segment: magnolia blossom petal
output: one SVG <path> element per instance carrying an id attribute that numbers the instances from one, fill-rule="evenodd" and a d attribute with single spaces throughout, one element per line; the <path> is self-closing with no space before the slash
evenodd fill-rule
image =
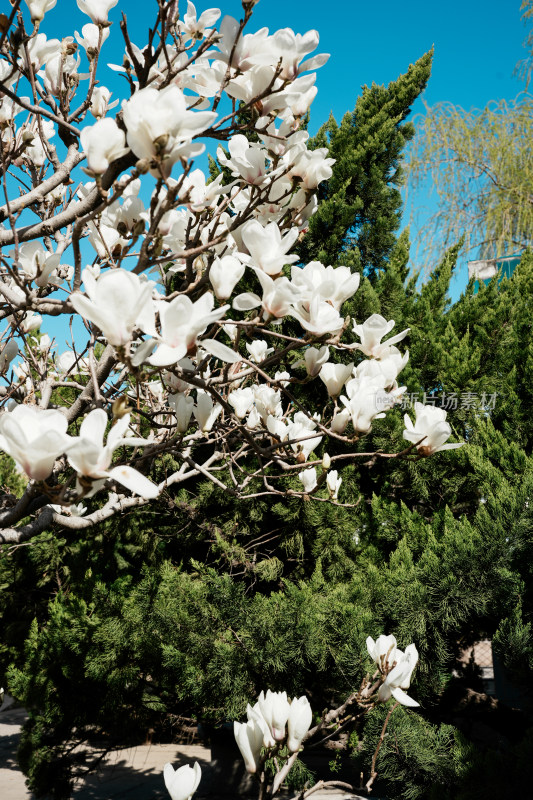
<path id="1" fill-rule="evenodd" d="M 159 488 L 147 478 L 135 469 L 126 465 L 111 468 L 108 473 L 109 477 L 124 486 L 131 491 L 146 499 L 155 499 L 159 494 Z"/>
<path id="2" fill-rule="evenodd" d="M 391 688 L 391 694 L 397 701 L 403 705 L 410 707 L 419 707 L 419 703 L 413 699 L 404 691 L 400 688 Z"/>
<path id="3" fill-rule="evenodd" d="M 247 311 L 256 308 L 262 304 L 262 301 L 260 297 L 254 293 L 250 292 L 246 292 L 236 296 L 234 299 L 232 304 L 234 309 L 240 311 Z"/>
<path id="4" fill-rule="evenodd" d="M 215 339 L 203 339 L 201 342 L 201 346 L 209 353 L 219 359 L 227 363 L 234 363 L 240 360 L 241 357 L 239 353 Z"/>

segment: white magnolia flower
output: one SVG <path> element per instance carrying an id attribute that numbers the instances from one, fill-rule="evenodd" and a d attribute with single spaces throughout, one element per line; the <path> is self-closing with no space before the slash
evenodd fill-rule
<path id="1" fill-rule="evenodd" d="M 273 692 L 267 689 L 266 696 L 263 691 L 259 696 L 257 706 L 271 733 L 274 741 L 282 741 L 285 737 L 286 733 L 285 729 L 290 713 L 290 706 L 286 692 Z"/>
<path id="2" fill-rule="evenodd" d="M 210 292 L 206 292 L 195 302 L 185 295 L 179 295 L 170 302 L 160 302 L 159 307 L 159 314 L 161 325 L 161 335 L 157 337 L 159 344 L 155 352 L 148 360 L 153 366 L 168 366 L 175 363 L 187 355 L 187 352 L 195 347 L 197 337 L 204 332 L 210 323 L 221 318 L 229 307 L 227 305 L 214 309 L 214 298 Z"/>
<path id="3" fill-rule="evenodd" d="M 278 226 L 274 221 L 264 227 L 256 220 L 250 220 L 241 229 L 242 240 L 250 255 L 253 265 L 260 268 L 266 273 L 273 276 L 279 274 L 285 264 L 291 264 L 298 260 L 298 255 L 286 255 L 298 237 L 299 233 L 297 228 L 292 228 L 282 237 Z"/>
<path id="4" fill-rule="evenodd" d="M 268 168 L 268 152 L 256 143 L 251 142 L 242 134 L 236 134 L 228 141 L 229 159 L 225 154 L 223 149 L 219 147 L 217 151 L 217 158 L 221 164 L 229 169 L 234 177 L 240 177 L 247 183 L 252 185 L 261 186 L 270 180 L 275 173 L 282 170 L 284 166 L 273 171 Z"/>
<path id="5" fill-rule="evenodd" d="M 386 411 L 392 407 L 400 394 L 404 391 L 404 387 L 387 392 L 384 387 L 386 378 L 382 374 L 374 378 L 354 378 L 345 385 L 348 398 L 341 396 L 341 400 L 350 414 L 354 430 L 367 434 L 371 429 L 373 419 L 384 417 Z"/>
<path id="6" fill-rule="evenodd" d="M 322 365 L 319 376 L 324 383 L 327 389 L 329 396 L 335 398 L 340 394 L 345 383 L 351 377 L 354 365 L 353 362 L 348 364 L 336 364 L 329 362 Z"/>
<path id="7" fill-rule="evenodd" d="M 204 145 L 191 146 L 192 139 L 208 128 L 217 116 L 214 112 L 188 110 L 185 96 L 174 83 L 160 90 L 150 87 L 138 90 L 129 100 L 123 102 L 123 116 L 127 131 L 127 143 L 138 158 L 151 160 L 157 157 L 165 175 L 169 175 L 173 165 L 181 156 L 185 158 L 203 152 Z"/>
<path id="8" fill-rule="evenodd" d="M 55 7 L 57 0 L 25 0 L 30 12 L 32 22 L 40 22 L 44 17 L 45 13 Z"/>
<path id="9" fill-rule="evenodd" d="M 96 86 L 93 90 L 89 109 L 94 117 L 98 118 L 105 117 L 108 110 L 118 105 L 118 99 L 111 103 L 109 101 L 112 93 L 106 86 Z"/>
<path id="10" fill-rule="evenodd" d="M 122 346 L 129 342 L 136 327 L 149 334 L 155 335 L 155 315 L 152 299 L 153 282 L 141 280 L 138 276 L 123 269 L 110 270 L 101 274 L 96 280 L 91 272 L 85 269 L 82 274 L 87 296 L 74 292 L 70 297 L 71 304 L 80 315 L 96 324 L 100 329 L 110 344 L 114 346 Z"/>
<path id="11" fill-rule="evenodd" d="M 308 468 L 298 473 L 298 477 L 302 484 L 306 493 L 311 493 L 317 484 L 317 478 L 316 467 L 311 467 L 313 468 Z"/>
<path id="12" fill-rule="evenodd" d="M 97 121 L 94 125 L 83 128 L 80 136 L 81 144 L 87 158 L 88 172 L 93 175 L 100 175 L 105 172 L 109 164 L 129 152 L 129 148 L 125 146 L 125 134 L 117 125 L 114 119 L 105 118 Z"/>
<path id="13" fill-rule="evenodd" d="M 127 242 L 122 238 L 115 226 L 107 225 L 101 220 L 97 227 L 93 221 L 88 222 L 87 226 L 90 232 L 88 237 L 89 241 L 96 251 L 98 255 L 102 260 L 107 261 L 111 260 L 112 255 L 116 254 L 117 248 L 120 252 L 121 247 Z"/>
<path id="14" fill-rule="evenodd" d="M 108 421 L 107 415 L 103 409 L 95 409 L 89 413 L 80 426 L 80 435 L 72 440 L 67 453 L 68 461 L 78 474 L 78 478 L 94 480 L 92 488 L 86 496 L 90 497 L 99 490 L 107 478 L 111 478 L 136 494 L 148 499 L 158 497 L 159 488 L 136 470 L 129 466 L 110 467 L 114 452 L 118 447 L 144 445 L 148 442 L 143 439 L 126 435 L 130 421 L 130 414 L 126 414 L 111 427 L 107 437 L 107 443 L 104 445 L 104 436 Z"/>
<path id="15" fill-rule="evenodd" d="M 342 479 L 338 475 L 338 470 L 332 470 L 327 474 L 327 478 L 326 480 L 328 489 L 330 496 L 333 500 L 337 500 L 339 488 L 342 483 Z"/>
<path id="16" fill-rule="evenodd" d="M 0 122 L 4 125 L 12 120 L 17 114 L 21 113 L 22 108 L 7 96 L 2 96 L 0 99 Z M 29 103 L 29 97 L 23 97 L 22 99 Z"/>
<path id="17" fill-rule="evenodd" d="M 332 177 L 332 166 L 335 162 L 335 159 L 326 157 L 328 152 L 327 148 L 319 148 L 312 151 L 305 150 L 300 154 L 298 159 L 291 169 L 289 175 L 294 178 L 300 178 L 302 188 L 309 190 L 316 189 L 321 182 Z"/>
<path id="18" fill-rule="evenodd" d="M 33 311 L 29 311 L 24 314 L 22 319 L 19 324 L 20 328 L 23 333 L 29 333 L 35 330 L 38 330 L 42 324 L 43 320 L 41 315 Z M 6 318 L 10 320 L 12 318 Z"/>
<path id="19" fill-rule="evenodd" d="M 197 18 L 197 12 L 193 3 L 188 0 L 187 7 L 187 12 L 183 15 L 183 20 L 178 22 L 178 26 L 181 32 L 187 34 L 189 39 L 199 40 L 208 36 L 212 31 L 207 29 L 219 19 L 221 13 L 219 9 L 215 8 L 211 8 L 203 11 L 199 18 Z"/>
<path id="20" fill-rule="evenodd" d="M 260 754 L 264 739 L 264 726 L 256 715 L 255 715 L 245 723 L 234 722 L 234 733 L 235 739 L 245 763 L 246 771 L 252 774 L 256 773 L 260 758 Z"/>
<path id="21" fill-rule="evenodd" d="M 275 31 L 270 40 L 270 46 L 274 63 L 281 59 L 281 77 L 292 82 L 302 72 L 317 69 L 326 63 L 329 58 L 329 54 L 319 54 L 302 62 L 303 58 L 317 47 L 319 42 L 319 33 L 315 30 L 311 30 L 303 34 L 296 34 L 289 27 Z"/>
<path id="22" fill-rule="evenodd" d="M 387 673 L 388 670 L 396 660 L 397 644 L 395 637 L 392 635 L 384 635 L 382 634 L 374 641 L 372 637 L 368 636 L 366 642 L 368 653 L 383 674 Z"/>
<path id="23" fill-rule="evenodd" d="M 164 765 L 164 779 L 166 787 L 172 800 L 189 800 L 197 789 L 201 779 L 201 767 L 196 761 L 193 767 L 185 765 L 175 770 L 170 762 Z"/>
<path id="24" fill-rule="evenodd" d="M 360 378 L 366 377 L 373 378 L 382 375 L 385 379 L 384 388 L 393 387 L 397 377 L 400 372 L 405 366 L 409 359 L 409 350 L 403 354 L 393 345 L 385 348 L 379 358 L 369 359 L 365 359 L 358 365 L 354 371 L 354 376 Z"/>
<path id="25" fill-rule="evenodd" d="M 238 36 L 240 25 L 236 19 L 228 15 L 223 18 L 219 28 L 220 38 L 217 42 L 217 46 L 220 52 L 216 57 L 221 61 L 241 71 L 247 71 L 257 60 L 263 61 L 265 56 L 273 58 L 270 51 L 271 45 L 268 28 L 264 27 L 255 33 Z"/>
<path id="26" fill-rule="evenodd" d="M 321 299 L 329 302 L 338 312 L 345 300 L 353 296 L 359 287 L 360 279 L 359 273 L 352 273 L 348 267 L 340 266 L 335 268 L 331 266 L 325 267 L 321 262 L 313 261 L 301 268 L 293 266 L 291 270 L 291 280 L 303 296 L 311 297 L 317 293 Z"/>
<path id="27" fill-rule="evenodd" d="M 257 384 L 252 387 L 254 395 L 255 406 L 261 418 L 266 425 L 267 416 L 272 416 L 276 418 L 281 417 L 283 412 L 282 407 L 280 391 L 273 388 L 265 384 Z"/>
<path id="28" fill-rule="evenodd" d="M 262 418 L 256 406 L 253 406 L 248 415 L 246 422 L 246 427 L 250 430 L 255 430 L 260 427 L 262 422 Z"/>
<path id="29" fill-rule="evenodd" d="M 246 348 L 252 361 L 259 363 L 263 361 L 268 355 L 274 351 L 274 348 L 268 346 L 267 341 L 257 339 L 250 343 L 246 343 Z"/>
<path id="30" fill-rule="evenodd" d="M 378 698 L 381 702 L 385 702 L 392 696 L 396 700 L 403 705 L 411 707 L 416 707 L 420 704 L 408 696 L 404 690 L 409 688 L 412 675 L 418 660 L 418 654 L 415 644 L 409 644 L 403 653 L 400 649 L 396 649 L 395 658 L 396 664 L 387 675 L 384 682 L 380 687 L 378 691 Z"/>
<path id="31" fill-rule="evenodd" d="M 394 320 L 387 321 L 385 318 L 378 314 L 374 314 L 361 325 L 353 324 L 353 332 L 361 339 L 361 343 L 356 345 L 356 349 L 360 350 L 366 355 L 371 357 L 378 358 L 386 352 L 386 348 L 399 342 L 406 336 L 410 329 L 406 329 L 400 333 L 381 343 L 381 339 L 392 330 L 395 324 Z"/>
<path id="32" fill-rule="evenodd" d="M 15 358 L 19 351 L 19 348 L 17 343 L 14 339 L 10 339 L 4 346 L 0 354 L 0 374 L 6 371 L 7 368 L 13 359 Z"/>
<path id="33" fill-rule="evenodd" d="M 329 347 L 326 344 L 319 349 L 312 347 L 307 348 L 304 353 L 304 359 L 296 362 L 293 366 L 296 367 L 301 366 L 305 366 L 307 372 L 310 377 L 316 377 L 320 372 L 324 364 L 328 361 L 329 355 Z"/>
<path id="34" fill-rule="evenodd" d="M 344 319 L 334 307 L 317 293 L 315 293 L 310 300 L 297 301 L 292 308 L 290 314 L 297 319 L 300 324 L 303 328 L 316 336 L 321 336 L 328 333 L 335 334 L 339 333 L 342 329 L 344 325 Z"/>
<path id="35" fill-rule="evenodd" d="M 211 265 L 209 272 L 209 280 L 215 292 L 217 299 L 222 300 L 230 297 L 236 285 L 242 277 L 246 267 L 236 258 L 230 255 L 226 255 L 221 258 L 216 257 Z"/>
<path id="36" fill-rule="evenodd" d="M 87 511 L 87 507 L 81 503 L 69 505 L 68 509 L 71 516 L 76 517 L 82 517 Z"/>
<path id="37" fill-rule="evenodd" d="M 233 308 L 240 311 L 248 311 L 260 305 L 263 309 L 263 319 L 266 320 L 270 317 L 281 318 L 290 313 L 292 303 L 298 298 L 297 291 L 291 282 L 284 276 L 274 279 L 260 269 L 254 269 L 264 292 L 262 298 L 251 292 L 247 292 L 240 294 L 233 299 Z"/>
<path id="38" fill-rule="evenodd" d="M 286 107 L 286 98 L 283 92 L 275 91 L 275 94 L 265 96 L 265 92 L 271 88 L 277 90 L 280 84 L 279 80 L 274 81 L 275 69 L 272 65 L 257 65 L 236 76 L 229 81 L 226 91 L 229 96 L 245 103 L 249 102 L 259 95 L 264 95 L 261 102 L 263 113 L 268 113 L 273 110 L 272 103 L 279 104 L 279 109 Z"/>
<path id="39" fill-rule="evenodd" d="M 54 54 L 61 50 L 61 43 L 59 39 L 48 39 L 44 33 L 38 33 L 36 36 L 32 36 L 27 43 L 27 54 L 29 58 L 29 63 L 33 65 L 36 71 Z M 26 56 L 26 47 L 24 51 L 21 55 L 21 63 L 28 67 Z"/>
<path id="40" fill-rule="evenodd" d="M 288 437 L 288 424 L 281 419 L 268 415 L 266 419 L 266 427 L 275 439 L 282 441 L 286 441 Z"/>
<path id="41" fill-rule="evenodd" d="M 459 448 L 463 443 L 445 443 L 452 433 L 451 427 L 446 420 L 447 412 L 443 409 L 432 406 L 426 406 L 419 402 L 415 402 L 415 424 L 406 413 L 404 417 L 406 429 L 403 434 L 404 438 L 410 442 L 417 443 L 417 449 L 422 455 L 427 456 L 441 451 Z"/>
<path id="42" fill-rule="evenodd" d="M 234 408 L 236 416 L 240 419 L 244 419 L 252 407 L 254 400 L 254 395 L 251 387 L 234 389 L 228 396 L 228 403 Z"/>
<path id="43" fill-rule="evenodd" d="M 200 429 L 204 432 L 209 432 L 212 428 L 222 410 L 222 406 L 218 403 L 214 404 L 211 396 L 207 393 L 199 390 L 197 394 L 197 403 L 193 410 L 194 415 L 198 423 Z"/>
<path id="44" fill-rule="evenodd" d="M 286 438 L 292 441 L 291 449 L 306 461 L 310 454 L 319 445 L 322 440 L 323 436 L 310 436 L 316 429 L 316 422 L 308 417 L 304 412 L 299 411 L 294 415 L 294 419 L 289 421 L 287 427 L 287 434 Z"/>
<path id="45" fill-rule="evenodd" d="M 26 242 L 19 246 L 18 253 L 18 266 L 29 280 L 35 281 L 38 286 L 43 287 L 50 283 L 56 283 L 57 279 L 54 280 L 50 278 L 60 265 L 60 255 L 49 252 L 40 241 Z M 16 251 L 11 251 L 10 255 L 13 259 Z"/>
<path id="46" fill-rule="evenodd" d="M 118 0 L 77 0 L 77 4 L 80 10 L 89 16 L 94 24 L 99 25 L 108 25 L 108 16 L 110 9 L 117 5 Z"/>
<path id="47" fill-rule="evenodd" d="M 79 45 L 84 48 L 89 58 L 90 59 L 94 58 L 98 50 L 99 40 L 102 44 L 109 36 L 109 28 L 102 28 L 92 23 L 88 23 L 82 27 L 82 35 L 75 31 L 75 38 Z"/>
<path id="48" fill-rule="evenodd" d="M 308 732 L 312 722 L 312 710 L 308 700 L 305 696 L 298 698 L 293 698 L 290 704 L 289 716 L 287 725 L 288 727 L 288 738 L 287 743 L 288 749 L 292 752 L 296 752 L 301 748 L 302 741 Z"/>
<path id="49" fill-rule="evenodd" d="M 15 406 L 12 411 L 7 411 L 0 414 L 0 448 L 14 459 L 18 467 L 32 479 L 39 481 L 46 479 L 52 471 L 56 459 L 67 451 L 73 440 L 67 434 L 67 419 L 59 410 L 45 410 L 38 407 L 23 404 Z"/>
<path id="50" fill-rule="evenodd" d="M 178 393 L 169 395 L 168 400 L 169 404 L 176 414 L 177 428 L 178 432 L 183 433 L 187 431 L 194 408 L 194 401 L 192 397 L 186 395 L 179 391 Z"/>
<path id="51" fill-rule="evenodd" d="M 263 733 L 263 746 L 268 749 L 275 746 L 276 742 L 272 736 L 270 729 L 262 715 L 258 702 L 256 702 L 254 706 L 247 705 L 247 716 L 248 720 L 257 722 Z"/>
<path id="52" fill-rule="evenodd" d="M 200 169 L 196 169 L 182 179 L 179 196 L 180 200 L 192 211 L 201 211 L 207 208 L 211 208 L 215 207 L 220 195 L 228 192 L 232 184 L 222 185 L 223 175 L 218 175 L 212 182 L 207 183 L 205 173 Z M 172 185 L 171 179 L 167 182 Z"/>
<path id="53" fill-rule="evenodd" d="M 82 78 L 88 77 L 85 75 L 79 75 L 77 71 L 80 61 L 79 54 L 75 59 L 72 55 L 65 54 L 60 50 L 48 58 L 45 65 L 44 83 L 48 91 L 55 96 L 59 96 L 63 92 L 71 88 L 72 84 L 75 84 Z"/>
<path id="54" fill-rule="evenodd" d="M 78 357 L 73 351 L 68 350 L 58 355 L 55 361 L 56 371 L 60 374 L 65 374 L 74 371 L 75 373 L 88 372 L 89 368 L 89 364 L 87 359 Z"/>

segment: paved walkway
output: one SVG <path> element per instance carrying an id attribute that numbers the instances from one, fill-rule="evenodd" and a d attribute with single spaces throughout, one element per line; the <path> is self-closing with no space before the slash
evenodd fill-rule
<path id="1" fill-rule="evenodd" d="M 210 800 L 228 800 L 236 795 L 228 795 L 227 786 L 222 786 L 216 763 L 211 761 L 211 753 L 208 748 L 198 745 L 143 745 L 110 753 L 97 771 L 82 782 L 78 783 L 74 791 L 73 800 L 170 800 L 162 778 L 163 765 L 169 761 L 176 767 L 198 761 L 202 769 L 202 779 L 194 800 L 206 797 Z M 11 702 L 7 697 L 0 715 L 0 800 L 34 800 L 33 796 L 26 787 L 24 777 L 16 763 L 16 752 L 21 727 L 26 717 L 25 710 L 11 706 Z M 365 800 L 360 796 L 332 790 L 313 792 L 312 800 Z"/>

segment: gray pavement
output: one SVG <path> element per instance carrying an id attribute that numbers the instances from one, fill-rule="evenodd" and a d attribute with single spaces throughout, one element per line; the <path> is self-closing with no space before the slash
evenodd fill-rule
<path id="1" fill-rule="evenodd" d="M 211 800 L 227 800 L 234 795 L 228 794 L 227 787 L 221 784 L 216 763 L 212 762 L 209 748 L 197 745 L 152 744 L 111 752 L 95 772 L 76 785 L 72 800 L 170 800 L 165 788 L 162 775 L 164 764 L 170 761 L 175 768 L 184 764 L 198 761 L 202 769 L 202 779 L 194 800 L 205 797 Z M 26 717 L 25 710 L 16 707 L 7 696 L 0 713 L 0 800 L 35 800 L 25 785 L 25 779 L 17 764 L 16 753 L 21 727 Z M 312 794 L 313 800 L 364 800 L 359 795 L 333 790 L 319 790 Z"/>

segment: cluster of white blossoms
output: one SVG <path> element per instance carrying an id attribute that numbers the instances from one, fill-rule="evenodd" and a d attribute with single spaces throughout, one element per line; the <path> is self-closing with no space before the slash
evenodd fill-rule
<path id="1" fill-rule="evenodd" d="M 247 705 L 247 723 L 234 722 L 234 731 L 235 739 L 245 763 L 246 770 L 252 774 L 257 772 L 261 762 L 267 757 L 268 751 L 286 745 L 290 753 L 297 753 L 300 749 L 302 741 L 308 732 L 312 721 L 312 712 L 309 702 L 305 696 L 289 700 L 285 692 L 274 692 L 267 690 L 266 694 L 262 691 L 254 706 Z M 263 749 L 267 752 L 261 760 L 261 754 Z"/>
<path id="2" fill-rule="evenodd" d="M 305 696 L 289 699 L 286 692 L 262 691 L 254 705 L 247 704 L 247 722 L 234 722 L 234 736 L 247 772 L 256 776 L 262 786 L 265 782 L 265 766 L 267 762 L 276 764 L 276 774 L 269 789 L 268 797 L 276 794 L 308 737 L 321 733 L 330 738 L 332 729 L 337 728 L 340 715 L 344 720 L 343 728 L 379 703 L 384 703 L 393 698 L 399 704 L 409 707 L 420 705 L 403 691 L 409 688 L 413 672 L 418 662 L 418 653 L 414 644 L 408 645 L 404 651 L 400 650 L 393 635 L 381 635 L 374 641 L 371 636 L 367 638 L 367 652 L 377 666 L 377 673 L 364 679 L 359 690 L 353 693 L 339 708 L 323 712 L 320 722 L 312 729 L 313 715 L 310 703 Z M 198 787 L 201 779 L 201 769 L 197 762 L 192 767 L 185 765 L 175 771 L 170 763 L 166 764 L 164 770 L 165 783 L 172 800 L 188 800 Z M 350 708 L 354 705 L 358 706 L 360 712 L 352 717 Z M 388 721 L 388 717 L 382 730 L 384 735 Z"/>
<path id="3" fill-rule="evenodd" d="M 0 446 L 30 478 L 29 491 L 47 494 L 60 525 L 80 525 L 79 502 L 106 488 L 110 493 L 104 508 L 84 514 L 84 526 L 123 510 L 134 494 L 140 503 L 154 498 L 164 489 L 198 474 L 242 498 L 269 492 L 338 500 L 342 480 L 334 460 L 358 453 L 353 444 L 398 403 L 404 390 L 397 379 L 409 356 L 396 347 L 409 330 L 390 336 L 394 322 L 375 314 L 365 321 L 349 319 L 343 307 L 359 288 L 360 276 L 346 267 L 300 262 L 296 250 L 317 207 L 317 188 L 331 177 L 334 163 L 324 148 L 310 150 L 301 122 L 316 95 L 316 71 L 329 56 L 316 53 L 318 32 L 295 33 L 290 29 L 248 31 L 255 2 L 243 2 L 243 20 L 222 15 L 218 9 L 197 10 L 192 2 L 159 4 L 149 43 L 133 44 L 123 23 L 124 62 L 108 67 L 123 74 L 129 89 L 127 98 L 112 98 L 101 62 L 111 36 L 109 14 L 118 0 L 78 0 L 78 7 L 91 21 L 61 40 L 47 37 L 43 26 L 56 0 L 26 0 L 29 33 L 9 37 L 0 56 L 0 134 L 12 197 L 0 209 L 0 292 L 5 299 L 0 334 Z M 421 457 L 446 448 L 451 429 L 442 410 L 420 407 L 414 423 L 406 417 L 407 457 Z M 211 180 L 193 163 L 209 141 L 216 141 L 219 174 Z M 145 476 L 167 452 L 179 466 L 156 485 Z M 316 379 L 322 400 L 310 408 L 300 388 Z M 4 515 L 11 526 L 24 518 L 24 503 Z M 344 453 L 322 453 L 331 438 Z M 280 476 L 292 477 L 292 489 L 278 488 Z M 67 339 L 69 349 L 58 353 L 56 342 Z M 73 315 L 79 322 L 74 334 L 69 325 Z"/>

